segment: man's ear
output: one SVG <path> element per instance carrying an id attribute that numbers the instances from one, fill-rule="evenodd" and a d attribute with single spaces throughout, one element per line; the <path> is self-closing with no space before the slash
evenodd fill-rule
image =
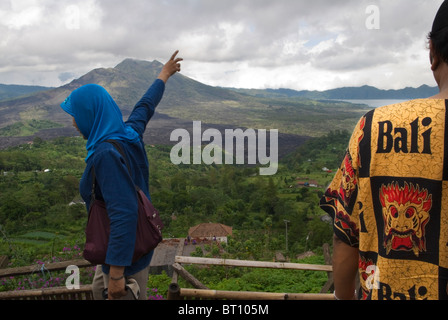
<path id="1" fill-rule="evenodd" d="M 440 58 L 436 51 L 435 50 L 431 40 L 429 40 L 430 61 L 432 71 L 436 71 L 438 67 L 440 64 Z"/>

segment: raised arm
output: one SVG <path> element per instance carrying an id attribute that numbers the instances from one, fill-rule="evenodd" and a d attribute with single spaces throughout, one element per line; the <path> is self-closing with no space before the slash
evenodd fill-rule
<path id="1" fill-rule="evenodd" d="M 171 57 L 169 61 L 164 65 L 158 77 L 140 100 L 135 106 L 126 124 L 129 125 L 142 137 L 148 123 L 154 113 L 156 108 L 163 96 L 165 88 L 165 84 L 171 76 L 180 71 L 180 63 L 178 63 L 184 59 L 180 58 L 176 58 L 178 51 L 176 51 Z"/>

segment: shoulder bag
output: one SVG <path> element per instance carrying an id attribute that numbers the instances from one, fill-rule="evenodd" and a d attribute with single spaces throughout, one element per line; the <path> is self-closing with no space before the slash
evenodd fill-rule
<path id="1" fill-rule="evenodd" d="M 104 201 L 95 199 L 95 170 L 92 166 L 92 186 L 91 201 L 89 210 L 88 219 L 85 231 L 86 237 L 86 241 L 83 253 L 85 259 L 93 264 L 105 264 L 110 232 L 110 225 L 109 218 Z M 162 240 L 162 234 L 163 224 L 160 218 L 160 215 L 143 191 L 137 186 L 135 186 L 138 200 L 138 220 L 136 234 L 136 240 L 132 262 L 136 262 L 143 256 L 155 249 Z M 111 140 L 106 141 L 110 143 L 118 150 L 125 160 L 130 174 L 130 169 L 127 158 L 120 144 L 117 141 Z"/>

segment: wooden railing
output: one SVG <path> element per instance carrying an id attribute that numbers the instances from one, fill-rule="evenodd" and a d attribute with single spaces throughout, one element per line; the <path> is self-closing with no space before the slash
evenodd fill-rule
<path id="1" fill-rule="evenodd" d="M 84 285 L 77 288 L 70 289 L 66 287 L 60 287 L 20 290 L 0 292 L 0 300 L 93 300 L 93 297 L 91 285 Z M 49 272 L 65 270 L 70 266 L 74 265 L 79 268 L 83 268 L 92 266 L 91 262 L 81 259 L 47 264 L 43 265 L 45 272 Z M 35 272 L 39 272 L 42 267 L 41 265 L 33 265 L 35 266 L 30 266 L 11 268 L 0 269 L 0 278 L 18 276 L 31 274 Z"/>
<path id="2" fill-rule="evenodd" d="M 195 298 L 198 299 L 219 299 L 242 300 L 334 300 L 333 295 L 328 292 L 333 290 L 333 285 L 331 259 L 328 246 L 324 245 L 324 254 L 326 265 L 321 265 L 275 262 L 241 260 L 227 259 L 205 258 L 182 256 L 184 244 L 182 240 L 178 248 L 173 266 L 173 272 L 172 281 L 168 290 L 168 300 L 175 300 Z M 204 285 L 182 266 L 187 264 L 214 265 L 233 267 L 263 268 L 297 270 L 309 270 L 319 272 L 327 272 L 328 280 L 319 293 L 281 293 L 259 292 L 226 291 L 214 290 L 209 288 Z M 92 288 L 91 285 L 84 285 L 77 289 L 69 289 L 65 287 L 0 292 L 0 300 L 93 300 Z M 51 272 L 53 271 L 66 270 L 68 266 L 75 265 L 79 268 L 83 268 L 92 266 L 91 262 L 81 259 L 62 262 L 46 264 L 44 269 Z M 37 270 L 39 266 L 31 266 L 0 269 L 0 278 L 7 277 L 31 274 Z M 179 275 L 185 279 L 194 288 L 180 288 L 178 281 Z"/>
<path id="3" fill-rule="evenodd" d="M 175 258 L 173 277 L 168 292 L 168 300 L 176 300 L 193 298 L 200 299 L 219 299 L 242 300 L 334 300 L 333 294 L 328 293 L 333 287 L 332 268 L 328 245 L 324 245 L 324 254 L 327 265 L 319 265 L 277 262 L 255 261 L 226 259 L 206 258 L 191 257 L 178 255 Z M 219 265 L 219 266 L 236 267 L 263 268 L 298 270 L 309 270 L 319 272 L 327 272 L 328 280 L 322 289 L 320 293 L 282 293 L 260 292 L 227 291 L 213 290 L 204 285 L 183 267 L 182 264 Z M 188 288 L 181 288 L 178 283 L 178 277 L 180 274 L 186 281 L 194 287 L 194 289 Z M 179 245 L 178 253 L 183 252 Z"/>

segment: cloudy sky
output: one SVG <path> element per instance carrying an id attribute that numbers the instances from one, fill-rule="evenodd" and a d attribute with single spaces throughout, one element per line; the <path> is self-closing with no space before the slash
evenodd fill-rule
<path id="1" fill-rule="evenodd" d="M 98 67 L 113 67 L 126 58 L 165 62 L 177 48 L 184 59 L 182 66 L 183 74 L 209 85 L 245 88 L 290 88 L 300 90 L 323 90 L 347 86 L 371 85 L 384 89 L 400 89 L 408 86 L 415 87 L 425 84 L 436 86 L 430 71 L 426 37 L 442 0 L 227 0 L 75 0 L 0 0 L 0 83 L 54 86 L 60 86 Z"/>

